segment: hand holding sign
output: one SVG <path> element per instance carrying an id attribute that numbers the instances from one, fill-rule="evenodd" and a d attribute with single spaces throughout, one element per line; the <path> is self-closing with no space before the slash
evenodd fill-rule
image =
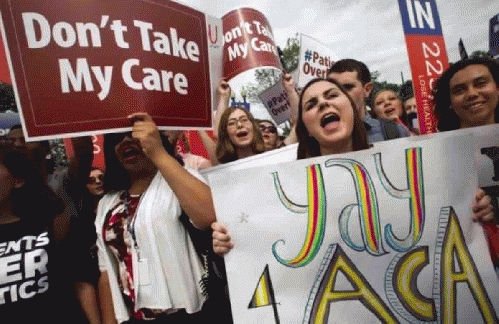
<path id="1" fill-rule="evenodd" d="M 214 222 L 211 226 L 213 230 L 213 249 L 215 253 L 219 255 L 223 255 L 229 252 L 234 246 L 232 242 L 231 237 L 226 226 L 218 222 Z"/>
<path id="2" fill-rule="evenodd" d="M 225 100 L 225 101 L 229 99 L 231 94 L 231 89 L 228 83 L 223 79 L 222 79 L 217 89 L 217 94 L 219 98 L 220 101 Z"/>
<path id="3" fill-rule="evenodd" d="M 133 124 L 132 133 L 132 137 L 139 140 L 145 155 L 152 161 L 154 161 L 154 159 L 160 152 L 164 152 L 165 150 L 162 143 L 158 128 L 152 119 L 147 113 L 139 112 L 128 116 L 131 120 Z"/>
<path id="4" fill-rule="evenodd" d="M 494 209 L 491 202 L 491 197 L 487 195 L 483 189 L 478 189 L 475 196 L 475 201 L 472 207 L 474 215 L 472 220 L 477 221 L 486 222 L 494 220 L 495 216 Z"/>
<path id="5" fill-rule="evenodd" d="M 283 75 L 283 84 L 285 89 L 287 93 L 289 93 L 293 91 L 297 91 L 295 89 L 295 83 L 291 75 L 285 72 Z"/>

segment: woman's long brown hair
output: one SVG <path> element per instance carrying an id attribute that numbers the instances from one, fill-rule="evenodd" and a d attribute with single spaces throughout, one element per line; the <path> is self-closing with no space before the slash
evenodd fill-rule
<path id="1" fill-rule="evenodd" d="M 297 159 L 304 159 L 312 157 L 321 156 L 319 144 L 316 139 L 309 135 L 302 118 L 303 106 L 303 96 L 307 89 L 314 84 L 321 81 L 328 82 L 337 86 L 341 92 L 345 94 L 349 100 L 353 110 L 354 122 L 352 134 L 352 152 L 369 148 L 366 130 L 364 124 L 352 99 L 341 85 L 334 80 L 326 79 L 314 79 L 305 85 L 300 95 L 296 133 L 298 140 L 298 148 Z"/>

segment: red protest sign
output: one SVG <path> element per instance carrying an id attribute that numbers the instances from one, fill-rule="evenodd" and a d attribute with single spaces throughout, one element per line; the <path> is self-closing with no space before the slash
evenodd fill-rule
<path id="1" fill-rule="evenodd" d="M 59 1 L 23 0 L 19 1 L 2 1 L 0 5 L 3 20 L 4 44 L 10 57 L 9 63 L 14 75 L 13 83 L 16 88 L 27 134 L 30 139 L 98 133 L 110 129 L 120 129 L 131 126 L 127 116 L 134 112 L 143 111 L 148 112 L 159 126 L 211 128 L 211 94 L 209 61 L 205 15 L 191 8 L 166 0 L 156 1 L 128 0 L 117 2 L 111 0 L 69 1 Z"/>
<path id="2" fill-rule="evenodd" d="M 192 154 L 201 156 L 209 160 L 210 158 L 208 153 L 202 142 L 201 138 L 200 137 L 196 131 L 188 131 L 190 132 L 186 132 L 187 138 L 190 148 L 190 150 Z M 207 133 L 213 140 L 213 131 L 207 131 Z"/>
<path id="3" fill-rule="evenodd" d="M 223 24 L 223 35 L 224 39 L 223 56 L 223 76 L 229 79 L 243 72 L 256 67 L 269 66 L 281 69 L 281 64 L 270 25 L 264 15 L 255 9 L 245 8 L 241 8 L 230 12 L 223 16 L 222 20 Z"/>
<path id="4" fill-rule="evenodd" d="M 9 73 L 9 70 L 5 54 L 5 51 L 2 44 L 1 37 L 0 38 L 0 82 L 11 84 Z"/>
<path id="5" fill-rule="evenodd" d="M 442 36 L 421 35 L 406 35 L 407 50 L 409 55 L 412 74 L 414 93 L 418 107 L 418 117 L 421 134 L 432 133 L 436 132 L 436 128 L 437 122 L 433 112 L 433 90 L 437 80 L 449 65 L 447 55 L 445 49 L 445 44 Z"/>
<path id="6" fill-rule="evenodd" d="M 448 60 L 445 48 L 444 40 L 442 34 L 442 29 L 435 0 L 427 0 L 424 8 L 419 1 L 411 0 L 398 0 L 404 31 L 407 50 L 411 68 L 414 93 L 418 107 L 418 116 L 419 126 L 421 134 L 432 133 L 436 132 L 436 120 L 433 110 L 433 88 L 437 80 L 448 66 Z"/>

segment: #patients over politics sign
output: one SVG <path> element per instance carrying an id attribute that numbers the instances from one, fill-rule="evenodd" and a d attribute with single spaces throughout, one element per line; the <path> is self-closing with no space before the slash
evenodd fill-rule
<path id="1" fill-rule="evenodd" d="M 301 33 L 300 37 L 299 70 L 299 75 L 297 84 L 298 88 L 303 88 L 310 80 L 317 78 L 326 78 L 328 71 L 335 62 L 336 60 L 336 54 L 323 44 L 311 37 Z"/>

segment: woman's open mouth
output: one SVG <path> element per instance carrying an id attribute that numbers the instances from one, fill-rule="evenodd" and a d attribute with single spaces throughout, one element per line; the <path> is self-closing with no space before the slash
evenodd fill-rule
<path id="1" fill-rule="evenodd" d="M 387 108 L 389 109 L 385 110 L 385 114 L 388 116 L 394 113 L 396 109 L 394 108 Z"/>
<path id="2" fill-rule="evenodd" d="M 134 159 L 138 157 L 142 154 L 141 149 L 141 148 L 136 145 L 131 144 L 133 145 L 124 145 L 121 147 L 119 152 L 123 160 L 124 161 L 129 162 Z"/>
<path id="3" fill-rule="evenodd" d="M 243 138 L 247 136 L 249 132 L 247 131 L 241 131 L 237 133 L 236 132 L 236 137 L 241 138 Z"/>
<path id="4" fill-rule="evenodd" d="M 321 118 L 320 123 L 321 127 L 322 127 L 327 130 L 333 130 L 338 126 L 340 119 L 339 115 L 335 113 L 328 113 Z"/>

